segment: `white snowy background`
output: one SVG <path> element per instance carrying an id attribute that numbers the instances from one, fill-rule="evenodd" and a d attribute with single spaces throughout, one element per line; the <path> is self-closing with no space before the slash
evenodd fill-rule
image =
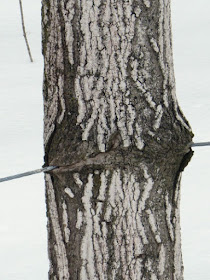
<path id="1" fill-rule="evenodd" d="M 29 0 L 23 0 L 26 27 L 34 62 L 30 64 L 22 32 L 19 7 L 19 1 L 0 0 L 0 177 L 2 177 L 39 168 L 43 165 L 43 151 L 42 132 L 43 128 L 42 85 L 43 61 L 41 53 L 41 1 Z M 47 280 L 48 274 L 47 241 L 45 199 L 43 174 L 40 174 L 0 184 L 0 279 L 7 280 Z M 172 10 L 174 57 L 178 100 L 193 129 L 195 136 L 194 141 L 210 141 L 210 90 L 208 85 L 210 70 L 210 0 L 205 0 L 178 0 L 173 1 Z M 181 216 L 182 230 L 182 242 L 185 271 L 185 280 L 210 280 L 210 274 L 210 172 L 210 147 L 195 148 L 195 154 L 190 164 L 184 172 L 182 182 Z"/>

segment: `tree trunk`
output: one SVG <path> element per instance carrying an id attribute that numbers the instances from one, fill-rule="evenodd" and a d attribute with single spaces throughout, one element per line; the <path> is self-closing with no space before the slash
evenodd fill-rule
<path id="1" fill-rule="evenodd" d="M 170 0 L 139 1 L 129 0 L 44 0 L 42 9 L 44 69 L 44 116 L 45 164 L 60 167 L 46 174 L 46 192 L 50 264 L 49 279 L 93 280 L 100 279 L 131 280 L 148 279 L 183 279 L 179 212 L 180 190 L 180 175 L 191 155 L 190 145 L 192 137 L 192 132 L 176 101 L 172 53 L 170 13 Z"/>

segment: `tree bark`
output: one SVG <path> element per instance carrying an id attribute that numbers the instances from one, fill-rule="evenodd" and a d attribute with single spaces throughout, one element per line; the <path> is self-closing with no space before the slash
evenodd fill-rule
<path id="1" fill-rule="evenodd" d="M 181 112 L 176 99 L 172 52 L 170 12 L 170 1 L 156 0 L 152 1 L 118 0 L 43 0 L 42 19 L 44 67 L 44 114 L 45 165 L 60 167 L 46 174 L 46 193 L 50 266 L 49 279 L 93 280 L 98 279 L 133 279 L 183 279 L 179 212 L 180 192 L 180 176 L 191 155 L 190 145 L 192 138 L 191 128 Z"/>

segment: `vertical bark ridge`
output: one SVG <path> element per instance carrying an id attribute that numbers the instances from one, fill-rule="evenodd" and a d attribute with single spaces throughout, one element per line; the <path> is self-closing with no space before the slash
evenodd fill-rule
<path id="1" fill-rule="evenodd" d="M 60 279 L 69 279 L 69 275 L 68 264 L 67 254 L 63 238 L 63 233 L 59 223 L 59 217 L 56 202 L 53 186 L 52 181 L 50 177 L 50 175 L 46 175 L 47 191 L 49 215 L 50 220 L 53 231 L 52 233 L 55 239 L 55 243 L 53 247 L 53 252 L 55 253 L 56 257 L 56 263 L 49 263 L 51 264 L 50 269 L 50 274 L 52 274 L 56 268 L 56 276 Z"/>

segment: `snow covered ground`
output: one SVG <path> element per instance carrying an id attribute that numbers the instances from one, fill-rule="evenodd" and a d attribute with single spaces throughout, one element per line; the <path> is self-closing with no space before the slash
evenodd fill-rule
<path id="1" fill-rule="evenodd" d="M 39 168 L 43 164 L 42 131 L 43 112 L 42 107 L 42 71 L 43 65 L 41 53 L 40 17 L 41 1 L 28 0 L 23 3 L 27 33 L 33 57 L 35 62 L 30 64 L 22 33 L 19 8 L 19 1 L 13 1 L 1 0 L 0 7 L 0 98 L 0 177 L 20 172 Z M 47 280 L 48 267 L 45 199 L 43 175 L 41 174 L 0 184 L 0 279 L 9 280 Z M 193 0 L 176 0 L 173 4 L 172 17 L 173 21 L 174 53 L 178 100 L 193 129 L 195 136 L 194 141 L 210 141 L 210 94 L 208 84 L 210 69 L 210 41 L 209 37 L 210 23 L 210 2 L 206 0 L 197 1 Z M 195 155 L 183 175 L 182 186 L 182 197 L 181 206 L 183 252 L 185 268 L 185 280 L 210 280 L 210 205 L 209 201 L 210 193 L 210 147 L 195 148 Z"/>

